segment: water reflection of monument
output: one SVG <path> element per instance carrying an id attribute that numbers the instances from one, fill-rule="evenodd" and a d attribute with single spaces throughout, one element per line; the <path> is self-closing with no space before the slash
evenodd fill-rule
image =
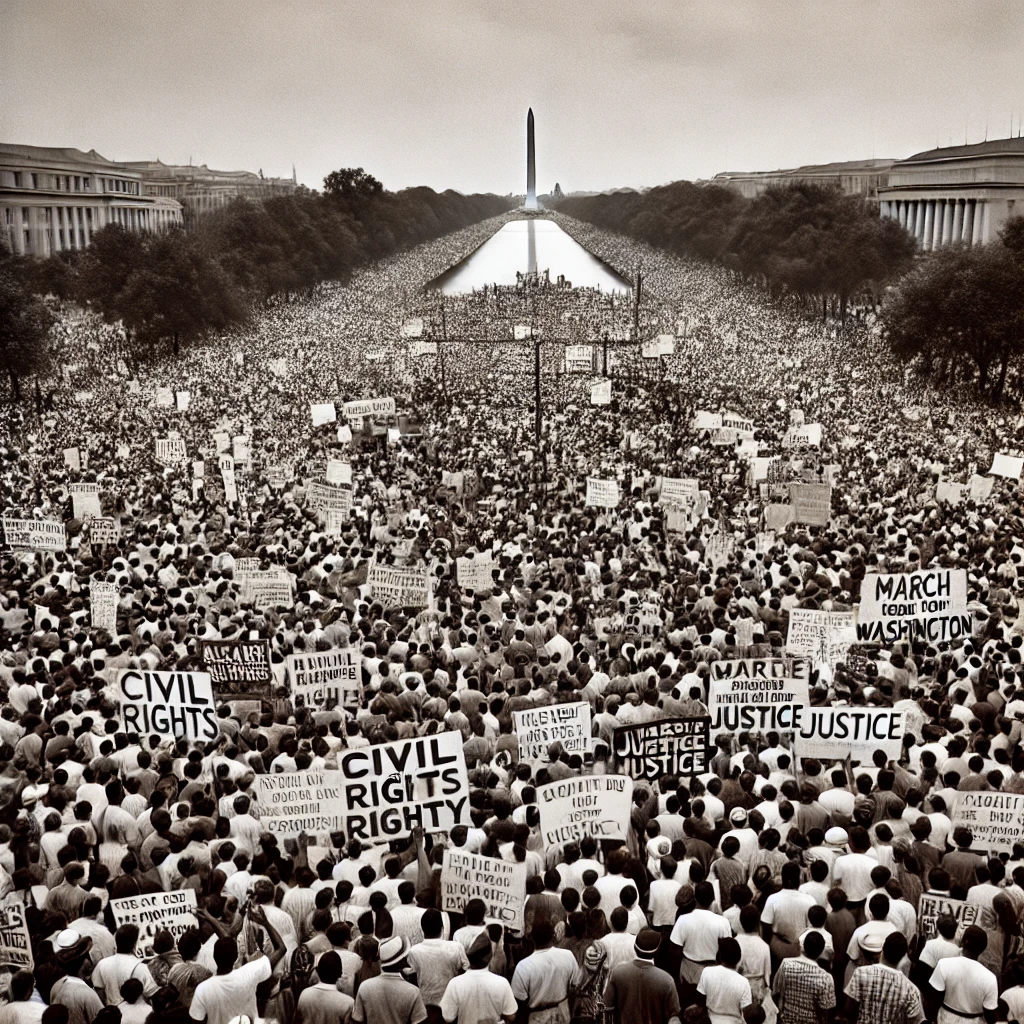
<path id="1" fill-rule="evenodd" d="M 538 209 L 536 194 L 535 165 L 534 118 L 532 108 L 529 108 L 527 119 L 527 191 L 525 205 L 526 209 L 531 210 Z"/>

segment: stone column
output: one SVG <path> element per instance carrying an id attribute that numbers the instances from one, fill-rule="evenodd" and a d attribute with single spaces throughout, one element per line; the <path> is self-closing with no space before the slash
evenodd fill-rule
<path id="1" fill-rule="evenodd" d="M 921 243 L 923 224 L 923 212 L 921 204 L 918 200 L 911 203 L 911 211 L 908 219 L 911 225 L 911 232 L 920 246 Z"/>
<path id="2" fill-rule="evenodd" d="M 973 226 L 976 200 L 965 200 L 963 220 L 962 241 L 965 246 L 970 246 L 972 241 Z"/>
<path id="3" fill-rule="evenodd" d="M 60 216 L 58 207 L 54 207 L 50 209 L 51 252 L 59 252 L 62 248 L 60 238 Z M 43 230 L 45 231 L 45 216 Z"/>
<path id="4" fill-rule="evenodd" d="M 941 245 L 946 246 L 950 245 L 952 241 L 953 211 L 956 200 L 944 200 L 944 211 L 942 224 Z"/>
<path id="5" fill-rule="evenodd" d="M 987 202 L 984 205 L 983 215 L 982 236 L 981 240 L 983 244 L 988 244 L 991 240 L 991 203 Z"/>
<path id="6" fill-rule="evenodd" d="M 976 200 L 972 234 L 972 245 L 975 246 L 982 244 L 982 234 L 985 211 L 986 204 L 981 200 Z"/>
<path id="7" fill-rule="evenodd" d="M 964 205 L 964 200 L 956 200 L 953 215 L 951 240 L 952 244 L 959 244 L 962 239 Z"/>
<path id="8" fill-rule="evenodd" d="M 890 212 L 890 202 L 882 200 L 879 205 L 881 219 L 889 219 L 891 215 Z"/>
<path id="9" fill-rule="evenodd" d="M 926 251 L 930 250 L 932 246 L 934 207 L 934 201 L 924 201 L 925 212 L 924 219 L 924 231 L 922 241 L 922 248 Z"/>

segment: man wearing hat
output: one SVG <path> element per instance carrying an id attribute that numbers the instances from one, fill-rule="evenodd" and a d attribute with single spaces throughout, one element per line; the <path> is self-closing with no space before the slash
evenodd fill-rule
<path id="1" fill-rule="evenodd" d="M 634 946 L 635 959 L 616 965 L 610 972 L 604 993 L 605 1008 L 612 1013 L 615 1024 L 680 1024 L 680 1004 L 677 988 L 670 974 L 654 965 L 654 959 L 660 947 L 662 937 L 658 931 L 645 927 L 637 936 Z"/>
<path id="2" fill-rule="evenodd" d="M 442 1016 L 446 1022 L 461 1024 L 478 1024 L 482 1021 L 495 1022 L 500 1019 L 510 1024 L 514 1022 L 518 1007 L 510 983 L 503 976 L 490 972 L 489 965 L 492 954 L 492 945 L 487 933 L 483 931 L 471 944 L 468 951 L 469 971 L 454 978 L 448 984 L 440 1004 Z"/>
<path id="3" fill-rule="evenodd" d="M 847 1011 L 849 1019 L 860 1024 L 918 1024 L 924 1017 L 920 990 L 900 971 L 900 964 L 907 955 L 907 940 L 901 932 L 894 932 L 885 938 L 881 948 L 881 958 L 879 962 L 856 968 L 845 991 L 848 1002 Z"/>
<path id="4" fill-rule="evenodd" d="M 103 1008 L 103 1004 L 94 990 L 79 976 L 91 950 L 92 940 L 71 929 L 65 929 L 58 934 L 54 943 L 54 951 L 58 962 L 66 973 L 52 985 L 49 1000 L 51 1005 L 61 1005 L 67 1008 L 69 1024 L 83 1024 L 94 1019 Z"/>
<path id="5" fill-rule="evenodd" d="M 381 974 L 360 983 L 351 1019 L 358 1024 L 419 1024 L 427 1019 L 426 1011 L 418 988 L 403 977 L 403 971 L 407 966 L 408 942 L 404 936 L 392 936 L 380 941 L 378 953 L 381 970 Z"/>

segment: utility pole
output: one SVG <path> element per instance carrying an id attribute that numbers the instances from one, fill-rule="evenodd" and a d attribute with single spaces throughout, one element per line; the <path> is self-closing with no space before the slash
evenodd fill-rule
<path id="1" fill-rule="evenodd" d="M 635 301 L 634 304 L 634 341 L 639 340 L 639 319 L 640 305 L 642 293 L 642 264 L 638 264 L 636 276 Z"/>
<path id="2" fill-rule="evenodd" d="M 603 374 L 607 379 L 608 375 L 608 345 L 609 337 L 608 332 L 606 329 L 603 334 Z"/>

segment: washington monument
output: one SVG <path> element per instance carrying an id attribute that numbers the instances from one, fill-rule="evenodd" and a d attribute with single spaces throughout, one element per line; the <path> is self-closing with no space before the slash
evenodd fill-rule
<path id="1" fill-rule="evenodd" d="M 526 209 L 534 210 L 538 208 L 536 193 L 535 168 L 534 116 L 530 107 L 527 117 L 527 191 L 525 205 Z"/>

